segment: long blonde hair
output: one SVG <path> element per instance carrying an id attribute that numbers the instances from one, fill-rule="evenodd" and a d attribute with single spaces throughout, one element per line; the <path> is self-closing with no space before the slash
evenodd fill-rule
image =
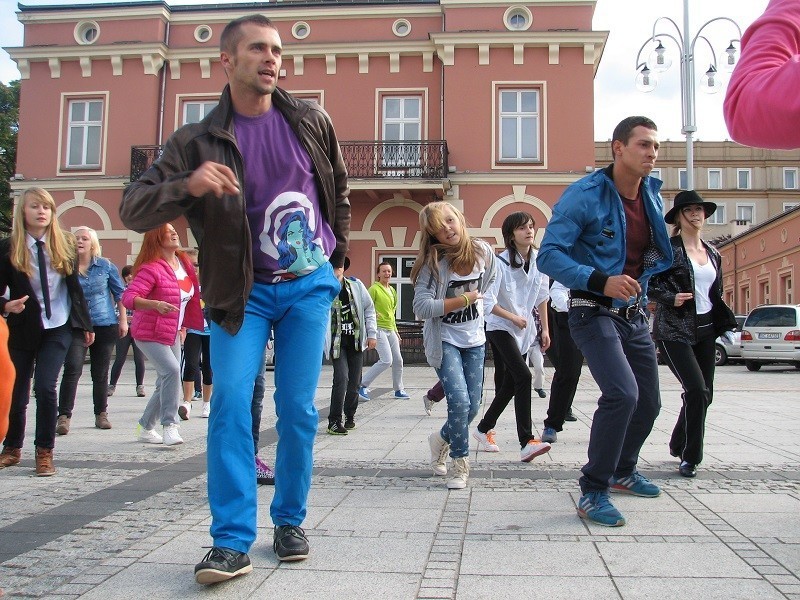
<path id="1" fill-rule="evenodd" d="M 437 281 L 439 277 L 438 262 L 444 258 L 452 271 L 461 272 L 472 269 L 476 263 L 478 250 L 473 239 L 469 236 L 465 219 L 462 213 L 453 205 L 444 201 L 436 201 L 424 206 L 419 215 L 421 238 L 418 254 L 410 275 L 411 280 L 414 284 L 421 270 L 426 264 Z M 444 208 L 450 208 L 461 225 L 461 232 L 459 243 L 453 246 L 442 244 L 436 239 L 436 234 L 443 229 L 445 223 Z"/>
<path id="2" fill-rule="evenodd" d="M 51 221 L 46 230 L 43 239 L 53 268 L 64 277 L 73 273 L 76 254 L 74 243 L 70 242 L 60 226 L 57 218 L 55 201 L 47 191 L 38 187 L 33 187 L 25 190 L 15 208 L 14 213 L 10 246 L 11 250 L 10 255 L 12 265 L 19 271 L 30 277 L 33 273 L 30 258 L 30 254 L 26 244 L 26 234 L 24 212 L 24 205 L 29 198 L 49 206 L 51 210 Z"/>

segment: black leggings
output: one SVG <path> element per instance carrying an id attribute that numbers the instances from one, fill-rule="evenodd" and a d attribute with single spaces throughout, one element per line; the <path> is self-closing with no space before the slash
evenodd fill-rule
<path id="1" fill-rule="evenodd" d="M 133 346 L 133 354 L 135 369 L 135 380 L 137 386 L 143 385 L 145 370 L 145 360 L 142 351 L 138 348 L 129 331 L 127 335 L 117 340 L 115 360 L 111 369 L 110 385 L 116 386 L 127 358 L 129 348 Z"/>
<path id="2" fill-rule="evenodd" d="M 183 349 L 184 364 L 182 381 L 187 382 L 194 382 L 198 369 L 202 369 L 202 385 L 212 385 L 212 371 L 210 361 L 210 336 L 191 332 L 187 332 Z"/>

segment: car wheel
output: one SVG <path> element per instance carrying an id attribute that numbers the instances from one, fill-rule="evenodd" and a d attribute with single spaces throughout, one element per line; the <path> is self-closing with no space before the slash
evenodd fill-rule
<path id="1" fill-rule="evenodd" d="M 762 365 L 759 363 L 750 360 L 746 360 L 745 363 L 747 370 L 752 371 L 759 371 Z"/>
<path id="2" fill-rule="evenodd" d="M 715 346 L 715 366 L 721 366 L 726 364 L 728 359 L 725 349 L 721 345 L 717 344 Z"/>

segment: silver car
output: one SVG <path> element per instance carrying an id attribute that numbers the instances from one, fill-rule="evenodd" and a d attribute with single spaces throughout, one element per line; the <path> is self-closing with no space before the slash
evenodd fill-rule
<path id="1" fill-rule="evenodd" d="M 732 360 L 741 360 L 741 331 L 747 315 L 735 315 L 737 326 L 735 330 L 727 335 L 719 336 L 715 342 L 715 362 L 716 366 L 721 366 Z"/>
<path id="2" fill-rule="evenodd" d="M 795 305 L 764 305 L 756 307 L 748 315 L 741 335 L 742 357 L 748 370 L 757 372 L 763 364 L 780 363 L 790 363 L 800 370 L 800 304 Z"/>

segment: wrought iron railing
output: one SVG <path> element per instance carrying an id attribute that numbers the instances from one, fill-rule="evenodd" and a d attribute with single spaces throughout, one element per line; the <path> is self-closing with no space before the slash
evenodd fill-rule
<path id="1" fill-rule="evenodd" d="M 446 141 L 381 142 L 365 141 L 340 141 L 340 146 L 349 176 L 353 178 L 443 179 L 448 176 L 448 153 Z M 130 181 L 136 181 L 160 155 L 162 147 L 157 145 L 131 147 Z"/>
<path id="2" fill-rule="evenodd" d="M 340 146 L 349 176 L 355 178 L 391 178 L 440 179 L 448 177 L 448 154 L 446 141 L 411 141 L 403 142 L 359 141 L 340 141 Z"/>
<path id="3" fill-rule="evenodd" d="M 130 181 L 135 181 L 161 156 L 162 146 L 158 145 L 148 145 L 146 146 L 133 146 L 131 150 L 130 175 Z"/>

